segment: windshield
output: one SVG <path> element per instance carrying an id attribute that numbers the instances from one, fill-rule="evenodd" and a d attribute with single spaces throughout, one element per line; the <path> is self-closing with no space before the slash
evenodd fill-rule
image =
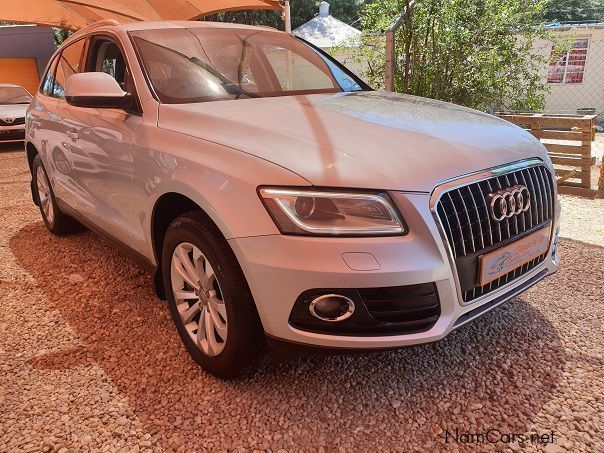
<path id="1" fill-rule="evenodd" d="M 18 86 L 0 86 L 0 104 L 28 104 L 32 101 L 32 96 L 24 89 Z"/>
<path id="2" fill-rule="evenodd" d="M 318 93 L 332 93 L 346 91 L 360 91 L 364 88 L 349 74 L 306 44 L 288 35 L 269 30 L 209 27 L 205 28 L 147 30 L 131 32 L 132 37 L 150 82 L 162 103 L 190 103 L 220 100 Z"/>

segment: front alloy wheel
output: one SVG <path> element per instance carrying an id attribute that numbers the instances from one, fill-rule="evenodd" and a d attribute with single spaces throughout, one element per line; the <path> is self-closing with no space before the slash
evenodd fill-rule
<path id="1" fill-rule="evenodd" d="M 168 228 L 163 241 L 161 268 L 164 288 L 173 320 L 185 347 L 193 359 L 207 371 L 221 378 L 233 378 L 255 370 L 267 362 L 268 357 L 263 328 L 250 290 L 240 266 L 230 246 L 213 222 L 201 211 L 194 211 L 182 215 L 174 220 Z"/>
<path id="2" fill-rule="evenodd" d="M 207 355 L 213 357 L 218 356 L 224 349 L 228 334 L 228 317 L 219 282 L 212 266 L 208 259 L 195 245 L 185 242 L 178 245 L 173 251 L 171 265 L 171 276 L 173 293 L 180 319 L 193 342 Z"/>

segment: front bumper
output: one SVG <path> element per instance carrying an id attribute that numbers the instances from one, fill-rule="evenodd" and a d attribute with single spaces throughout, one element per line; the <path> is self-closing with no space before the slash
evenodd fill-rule
<path id="1" fill-rule="evenodd" d="M 25 138 L 25 125 L 21 125 L 9 126 L 0 125 L 0 143 L 24 142 Z"/>
<path id="2" fill-rule="evenodd" d="M 320 238 L 274 235 L 233 239 L 229 241 L 243 269 L 255 300 L 266 335 L 281 341 L 327 348 L 356 349 L 377 349 L 409 346 L 440 340 L 453 330 L 477 317 L 521 292 L 557 270 L 558 260 L 553 257 L 554 241 L 550 244 L 550 252 L 544 262 L 522 276 L 474 303 L 463 305 L 459 298 L 454 274 L 445 247 L 430 209 L 430 194 L 392 192 L 391 196 L 405 217 L 410 232 L 407 236 L 375 238 Z M 288 321 L 296 299 L 304 292 L 313 288 L 374 288 L 424 284 L 433 282 L 436 286 L 440 305 L 440 315 L 433 327 L 421 332 L 394 335 L 334 335 L 307 331 L 293 327 Z M 342 257 L 349 253 L 375 258 L 378 265 L 375 270 L 352 270 Z M 553 229 L 558 228 L 559 207 L 555 212 Z"/>

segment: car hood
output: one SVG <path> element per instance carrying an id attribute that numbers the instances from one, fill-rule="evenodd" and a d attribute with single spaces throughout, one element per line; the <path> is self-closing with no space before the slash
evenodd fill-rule
<path id="1" fill-rule="evenodd" d="M 9 105 L 0 105 L 0 119 L 11 118 L 24 118 L 29 104 L 11 104 Z"/>
<path id="2" fill-rule="evenodd" d="M 442 181 L 483 169 L 531 157 L 537 157 L 547 161 L 546 149 L 527 132 L 499 118 L 452 104 L 413 96 L 382 92 L 359 92 L 330 95 L 315 95 L 263 98 L 178 105 L 161 104 L 159 111 L 159 127 L 218 143 L 256 156 L 283 167 L 299 175 L 315 186 L 367 188 L 429 192 Z"/>

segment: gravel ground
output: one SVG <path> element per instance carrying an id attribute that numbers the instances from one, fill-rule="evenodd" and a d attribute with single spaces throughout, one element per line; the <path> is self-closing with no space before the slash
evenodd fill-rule
<path id="1" fill-rule="evenodd" d="M 181 345 L 164 304 L 154 297 L 149 276 L 89 232 L 59 239 L 47 233 L 29 196 L 29 176 L 23 152 L 7 148 L 0 150 L 0 314 L 0 451 L 204 451 L 211 450 L 362 451 L 387 450 L 414 451 L 519 449 L 555 451 L 604 451 L 604 352 L 603 339 L 604 201 L 564 197 L 563 239 L 561 245 L 563 264 L 559 273 L 437 344 L 363 356 L 300 359 L 270 366 L 254 376 L 226 384 L 204 373 L 191 361 Z M 481 433 L 493 428 L 503 433 L 554 433 L 554 443 L 546 446 L 527 443 L 465 444 L 445 439 L 445 433 Z"/>

